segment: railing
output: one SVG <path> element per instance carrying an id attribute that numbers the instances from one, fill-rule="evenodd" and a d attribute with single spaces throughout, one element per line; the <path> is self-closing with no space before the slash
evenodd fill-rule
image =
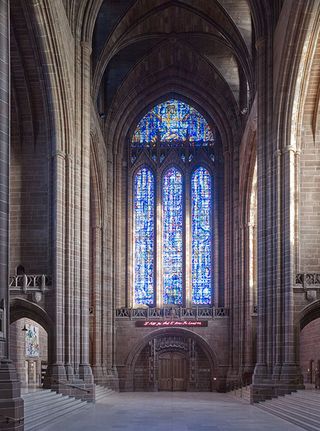
<path id="1" fill-rule="evenodd" d="M 54 380 L 53 379 L 53 383 L 65 386 L 65 387 L 69 387 L 75 389 L 77 389 L 81 391 L 85 392 L 89 394 L 91 391 L 82 387 L 68 383 L 62 381 Z"/>
<path id="2" fill-rule="evenodd" d="M 25 293 L 28 291 L 38 291 L 43 292 L 52 285 L 51 277 L 47 275 L 43 274 L 37 275 L 28 275 L 25 274 L 21 275 L 11 276 L 9 279 L 9 287 L 10 291 L 19 291 Z"/>
<path id="3" fill-rule="evenodd" d="M 116 318 L 121 319 L 191 319 L 209 319 L 220 318 L 229 316 L 229 309 L 222 307 L 194 307 L 190 308 L 178 307 L 174 307 L 170 308 L 120 308 L 116 310 Z"/>
<path id="4" fill-rule="evenodd" d="M 16 423 L 18 422 L 19 424 L 24 421 L 24 417 L 16 418 L 11 417 L 9 416 L 5 416 L 0 414 L 0 417 L 5 419 L 4 423 L 9 424 L 10 422 L 12 423 Z"/>

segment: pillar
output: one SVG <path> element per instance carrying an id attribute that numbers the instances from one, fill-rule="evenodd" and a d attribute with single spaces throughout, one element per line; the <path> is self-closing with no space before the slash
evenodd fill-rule
<path id="1" fill-rule="evenodd" d="M 10 5 L 8 0 L 0 0 L 0 114 L 0 224 L 0 430 L 17 430 L 22 431 L 24 428 L 24 414 L 23 401 L 20 395 L 20 385 L 15 368 L 9 358 L 9 297 L 8 278 L 9 256 L 9 175 L 10 153 L 10 14 Z"/>

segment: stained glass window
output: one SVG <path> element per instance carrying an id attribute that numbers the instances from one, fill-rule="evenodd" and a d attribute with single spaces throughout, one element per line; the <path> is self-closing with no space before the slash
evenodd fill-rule
<path id="1" fill-rule="evenodd" d="M 154 206 L 155 200 L 154 191 L 154 174 L 147 168 L 141 168 L 135 176 L 134 185 L 134 260 L 134 295 L 136 304 L 152 305 L 154 302 L 154 232 L 155 228 L 154 213 Z"/>
<path id="2" fill-rule="evenodd" d="M 211 212 L 212 205 L 211 190 L 211 177 L 208 171 L 204 168 L 200 167 L 193 173 L 191 181 L 192 197 L 192 300 L 194 304 L 211 304 L 212 288 L 212 261 Z"/>
<path id="3" fill-rule="evenodd" d="M 216 163 L 215 151 L 220 140 L 216 125 L 209 126 L 205 118 L 193 107 L 180 100 L 170 99 L 153 107 L 139 122 L 132 137 L 128 165 L 134 174 L 133 181 L 134 194 L 133 225 L 134 236 L 133 243 L 133 289 L 134 305 L 156 306 L 156 286 L 161 287 L 163 305 L 184 305 L 189 297 L 194 305 L 211 305 L 213 296 L 213 244 L 212 221 L 213 207 L 212 186 L 213 178 L 207 169 L 200 167 L 193 171 L 192 166 L 199 163 Z M 192 204 L 184 206 L 185 184 L 190 185 L 190 193 L 186 200 Z M 190 231 L 185 232 L 185 217 L 190 218 Z M 148 164 L 136 173 L 135 165 L 142 162 Z M 159 187 L 160 195 L 156 200 L 157 178 L 162 178 Z M 156 268 L 161 265 L 160 279 L 156 281 Z M 179 168 L 172 165 L 178 162 Z M 185 242 L 185 233 L 189 239 Z M 161 219 L 155 218 L 158 213 Z"/>
<path id="4" fill-rule="evenodd" d="M 39 357 L 40 355 L 39 340 L 39 327 L 31 324 L 27 324 L 26 327 L 27 331 L 26 332 L 26 344 L 25 342 L 26 350 L 26 356 L 31 357 Z"/>
<path id="5" fill-rule="evenodd" d="M 215 138 L 215 133 L 209 126 L 207 122 L 201 114 L 193 107 L 179 100 L 171 99 L 157 105 L 142 118 L 137 127 L 134 133 L 132 141 L 132 145 L 138 147 L 143 147 L 157 140 L 168 143 L 179 142 L 183 142 L 188 139 L 193 145 L 200 146 L 204 146 L 213 145 Z"/>
<path id="6" fill-rule="evenodd" d="M 172 166 L 167 171 L 163 179 L 162 192 L 163 237 L 162 251 L 163 257 L 163 300 L 164 304 L 182 304 L 183 278 L 183 181 L 181 172 Z"/>

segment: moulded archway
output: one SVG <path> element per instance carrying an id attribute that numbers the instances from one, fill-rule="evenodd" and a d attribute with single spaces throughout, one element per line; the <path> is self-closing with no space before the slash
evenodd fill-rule
<path id="1" fill-rule="evenodd" d="M 14 323 L 20 319 L 26 318 L 31 320 L 39 324 L 45 330 L 48 335 L 48 363 L 50 364 L 52 360 L 53 347 L 54 327 L 53 323 L 50 317 L 44 309 L 37 305 L 29 301 L 19 298 L 15 298 L 10 301 L 10 324 Z"/>
<path id="2" fill-rule="evenodd" d="M 304 384 L 314 384 L 316 373 L 320 373 L 320 300 L 316 300 L 302 311 L 300 315 L 299 351 L 299 360 Z"/>
<path id="3" fill-rule="evenodd" d="M 42 387 L 48 364 L 48 335 L 45 329 L 37 322 L 31 319 L 23 317 L 10 324 L 10 358 L 14 364 L 19 376 L 21 382 L 21 386 L 33 390 Z"/>
<path id="4" fill-rule="evenodd" d="M 120 381 L 120 389 L 127 391 L 134 390 L 146 390 L 150 391 L 159 390 L 175 390 L 204 391 L 219 390 L 219 381 L 218 360 L 214 352 L 202 337 L 188 330 L 181 328 L 172 328 L 168 329 L 161 329 L 153 331 L 139 341 L 129 354 L 125 365 L 124 374 L 119 373 Z M 184 376 L 184 386 L 174 389 L 161 387 L 159 365 L 159 356 L 166 353 L 178 355 L 185 359 L 185 371 L 188 375 Z"/>

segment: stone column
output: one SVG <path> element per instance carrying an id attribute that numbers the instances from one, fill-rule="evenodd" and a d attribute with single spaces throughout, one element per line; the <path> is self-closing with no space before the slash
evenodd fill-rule
<path id="1" fill-rule="evenodd" d="M 282 302 L 283 308 L 281 315 L 283 318 L 282 327 L 283 325 L 283 339 L 284 345 L 283 360 L 280 378 L 282 383 L 288 391 L 295 390 L 299 386 L 300 372 L 296 357 L 295 346 L 294 321 L 294 308 L 293 285 L 295 266 L 295 245 L 296 203 L 295 192 L 296 194 L 296 151 L 294 147 L 289 146 L 282 151 L 284 171 L 281 176 L 284 180 L 284 206 L 281 211 L 284 215 L 283 225 L 284 223 L 285 246 L 283 252 L 283 256 L 284 266 L 283 270 L 284 276 L 283 290 L 282 294 L 283 298 Z"/>
<path id="2" fill-rule="evenodd" d="M 73 316 L 75 291 L 74 286 L 74 207 L 73 203 L 74 195 L 74 162 L 73 158 L 70 154 L 66 154 L 66 196 L 67 208 L 65 228 L 65 311 L 65 370 L 68 381 L 72 381 L 74 377 L 74 351 L 75 335 L 74 320 Z"/>
<path id="3" fill-rule="evenodd" d="M 53 175 L 53 204 L 52 211 L 55 221 L 53 228 L 53 285 L 52 298 L 49 299 L 53 304 L 53 319 L 55 324 L 53 336 L 51 361 L 48 365 L 47 373 L 44 382 L 44 386 L 62 393 L 69 393 L 66 384 L 67 379 L 64 365 L 65 357 L 65 165 L 66 159 L 64 151 L 56 149 L 52 155 Z"/>
<path id="4" fill-rule="evenodd" d="M 102 229 L 99 225 L 92 227 L 92 286 L 93 290 L 92 299 L 92 312 L 93 326 L 92 330 L 93 336 L 93 344 L 92 365 L 95 383 L 103 383 L 102 360 L 102 337 L 103 333 L 102 320 L 102 309 L 103 305 L 102 286 Z"/>
<path id="5" fill-rule="evenodd" d="M 81 79 L 80 90 L 81 90 L 79 103 L 81 104 L 79 115 L 81 130 L 81 195 L 79 196 L 81 212 L 81 239 L 80 254 L 81 258 L 80 281 L 80 353 L 79 376 L 84 382 L 88 393 L 84 398 L 89 401 L 94 399 L 94 392 L 93 377 L 89 359 L 89 294 L 90 278 L 89 274 L 90 262 L 90 117 L 91 113 L 90 84 L 90 62 L 91 48 L 87 42 L 81 42 L 80 51 L 81 55 L 79 71 Z"/>
<path id="6" fill-rule="evenodd" d="M 269 391 L 268 384 L 270 377 L 270 366 L 269 355 L 272 350 L 270 335 L 272 324 L 270 320 L 271 304 L 273 294 L 272 290 L 273 260 L 273 248 L 272 235 L 273 229 L 272 218 L 273 214 L 272 177 L 273 172 L 272 165 L 273 160 L 272 143 L 272 41 L 266 36 L 261 36 L 256 42 L 257 54 L 257 108 L 258 112 L 257 137 L 257 204 L 258 208 L 257 233 L 257 264 L 258 306 L 257 351 L 257 361 L 255 369 L 251 395 L 254 402 L 265 398 L 265 394 Z"/>
<path id="7" fill-rule="evenodd" d="M 15 368 L 9 358 L 9 299 L 8 278 L 9 256 L 9 175 L 10 153 L 10 15 L 10 6 L 8 0 L 0 0 L 0 110 L 1 114 L 0 119 L 0 430 L 24 430 L 23 419 L 24 414 L 23 407 L 23 401 L 20 396 L 20 385 Z"/>

